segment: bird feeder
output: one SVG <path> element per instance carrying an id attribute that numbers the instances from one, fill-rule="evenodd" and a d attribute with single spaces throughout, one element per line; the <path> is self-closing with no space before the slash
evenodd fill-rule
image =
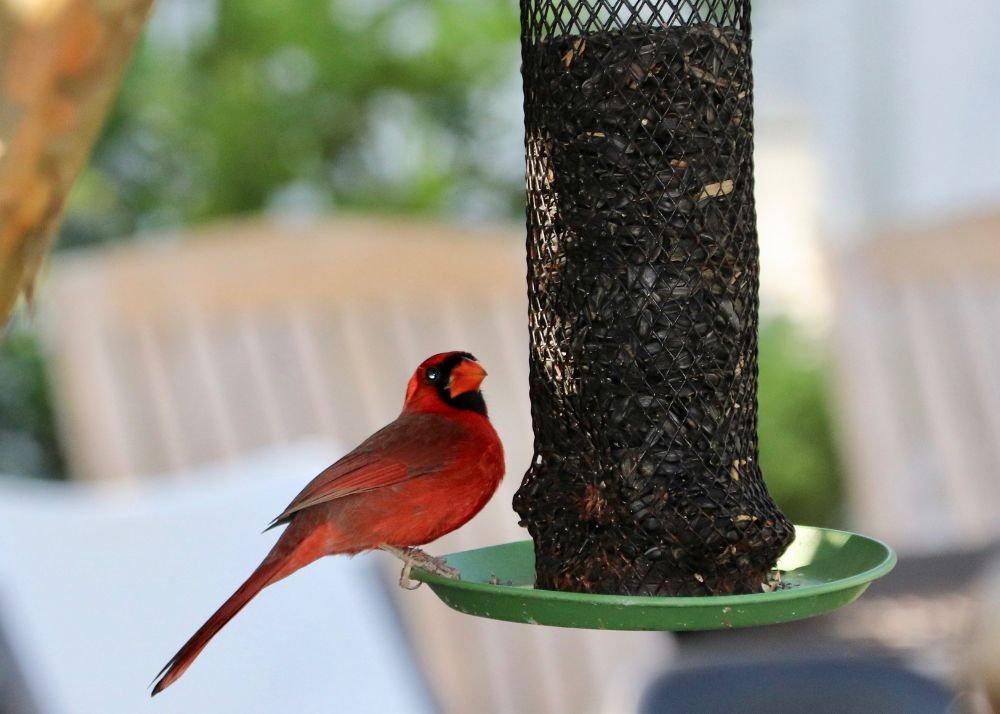
<path id="1" fill-rule="evenodd" d="M 757 402 L 758 253 L 753 188 L 753 116 L 749 0 L 594 0 L 522 0 L 522 71 L 524 80 L 531 406 L 536 452 L 513 504 L 533 541 L 462 556 L 466 579 L 447 585 L 430 575 L 427 580 L 452 606 L 502 617 L 489 598 L 513 597 L 509 617 L 564 625 L 680 629 L 781 621 L 792 611 L 782 605 L 832 587 L 840 595 L 824 601 L 826 610 L 854 599 L 871 579 L 893 566 L 890 550 L 861 536 L 811 529 L 796 530 L 768 495 L 758 463 Z M 701 620 L 676 609 L 708 600 L 711 616 Z M 593 609 L 601 603 L 632 613 L 623 619 Z M 574 602 L 584 602 L 584 614 L 555 620 Z M 744 622 L 731 613 L 743 603 L 752 613 Z M 472 572 L 488 577 L 489 581 L 469 583 Z M 816 613 L 799 605 L 797 617 Z"/>

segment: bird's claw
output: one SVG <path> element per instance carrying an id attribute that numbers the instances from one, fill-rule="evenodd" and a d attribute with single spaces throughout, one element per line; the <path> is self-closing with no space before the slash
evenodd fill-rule
<path id="1" fill-rule="evenodd" d="M 413 582 L 410 577 L 410 572 L 413 564 L 413 560 L 409 558 L 406 558 L 399 578 L 399 586 L 404 589 L 412 591 L 417 589 L 424 583 L 421 581 Z"/>
<path id="2" fill-rule="evenodd" d="M 380 548 L 394 555 L 402 560 L 404 565 L 400 575 L 399 584 L 403 589 L 412 590 L 418 589 L 423 582 L 418 582 L 414 585 L 409 575 L 414 564 L 426 571 L 445 577 L 453 579 L 460 579 L 460 572 L 455 568 L 447 564 L 445 560 L 432 556 L 417 548 L 399 548 L 392 546 L 384 545 Z"/>

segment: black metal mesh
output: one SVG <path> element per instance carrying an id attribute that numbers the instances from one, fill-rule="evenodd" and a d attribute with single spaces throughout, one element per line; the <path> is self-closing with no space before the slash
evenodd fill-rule
<path id="1" fill-rule="evenodd" d="M 768 586 L 768 571 L 793 537 L 793 528 L 767 494 L 758 465 L 756 422 L 758 260 L 752 170 L 752 88 L 748 0 L 696 2 L 653 0 L 521 0 L 528 196 L 530 382 L 536 456 L 513 503 L 535 542 L 538 588 L 611 593 L 692 594 L 751 592 Z"/>

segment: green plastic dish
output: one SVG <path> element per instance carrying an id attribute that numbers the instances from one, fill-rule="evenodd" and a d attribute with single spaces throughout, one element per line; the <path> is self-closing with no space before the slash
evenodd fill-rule
<path id="1" fill-rule="evenodd" d="M 447 562 L 461 571 L 461 580 L 449 579 L 414 567 L 412 578 L 426 583 L 451 608 L 467 614 L 506 621 L 564 627 L 618 630 L 662 630 L 667 631 L 708 630 L 765 625 L 807 618 L 837 609 L 857 599 L 873 581 L 889 572 L 896 564 L 896 555 L 888 546 L 876 540 L 849 532 L 797 525 L 795 540 L 776 564 L 784 587 L 774 591 L 744 595 L 673 597 L 593 595 L 534 589 L 534 557 L 532 541 L 528 540 L 446 555 Z"/>

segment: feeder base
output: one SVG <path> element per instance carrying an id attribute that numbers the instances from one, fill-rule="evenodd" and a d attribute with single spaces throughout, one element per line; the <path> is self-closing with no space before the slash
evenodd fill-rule
<path id="1" fill-rule="evenodd" d="M 449 607 L 464 613 L 493 619 L 544 625 L 591 629 L 676 631 L 721 629 L 764 625 L 808 618 L 845 606 L 858 598 L 873 581 L 889 572 L 896 564 L 896 555 L 887 545 L 868 537 L 844 531 L 796 525 L 796 538 L 775 566 L 781 585 L 772 591 L 752 594 L 691 597 L 624 596 L 583 594 L 534 589 L 534 545 L 528 540 L 446 555 L 446 562 L 460 571 L 462 580 L 447 579 L 414 566 L 411 577 L 426 583 Z"/>

